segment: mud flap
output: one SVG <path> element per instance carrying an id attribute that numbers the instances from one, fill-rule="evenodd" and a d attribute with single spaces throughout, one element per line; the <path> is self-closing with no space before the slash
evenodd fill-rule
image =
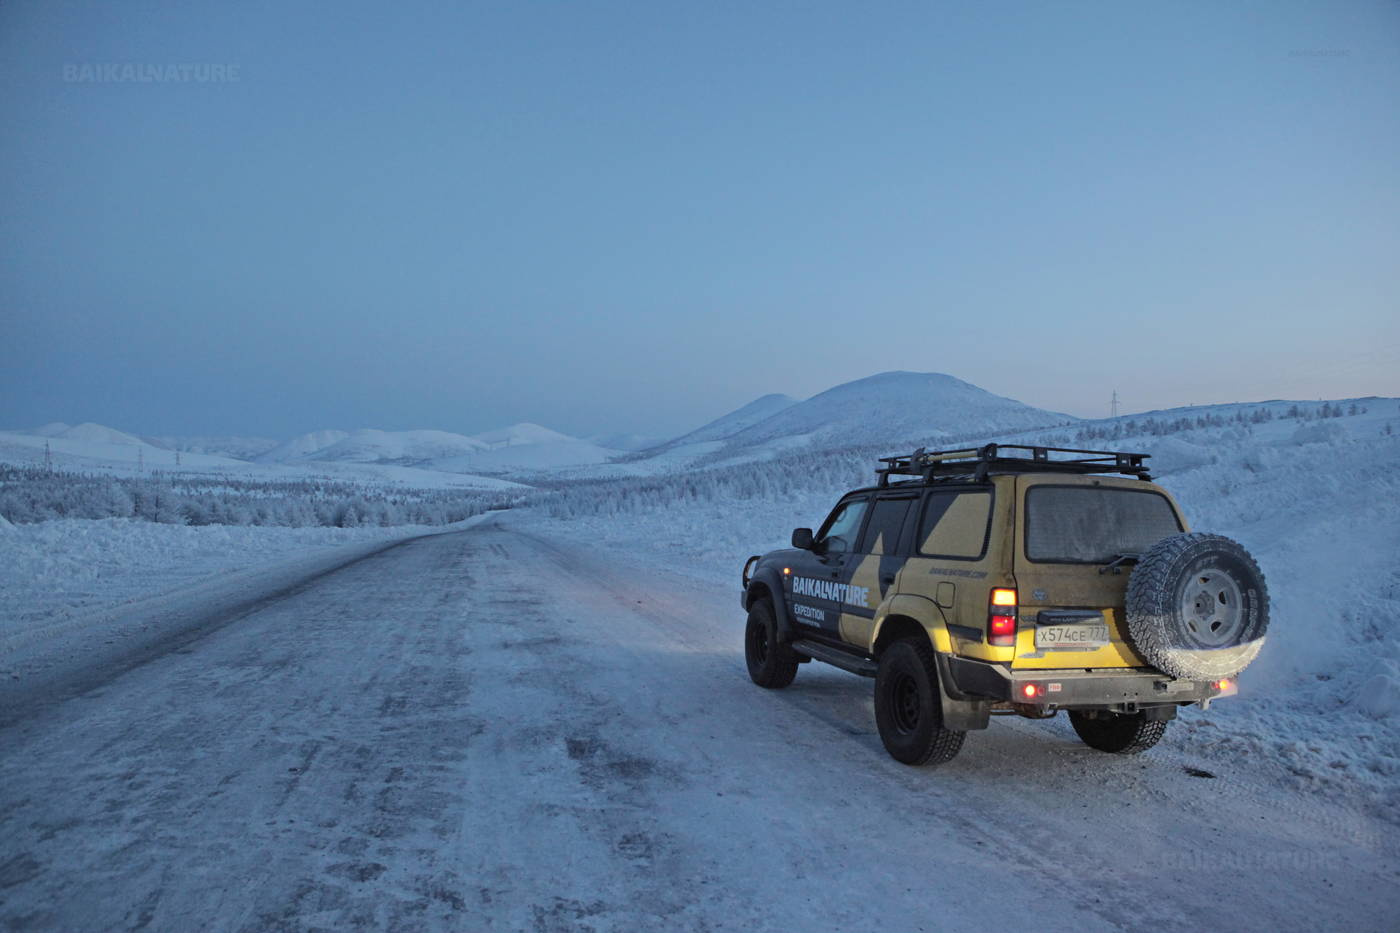
<path id="1" fill-rule="evenodd" d="M 986 729 L 989 725 L 991 701 L 970 699 L 954 696 L 949 689 L 950 678 L 946 656 L 940 653 L 936 653 L 938 672 L 938 685 L 940 693 L 944 728 L 957 731 L 965 731 Z"/>

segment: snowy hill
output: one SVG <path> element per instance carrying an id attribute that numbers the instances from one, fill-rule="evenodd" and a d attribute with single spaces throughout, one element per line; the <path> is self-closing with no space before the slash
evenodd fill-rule
<path id="1" fill-rule="evenodd" d="M 688 445 L 727 439 L 799 403 L 797 399 L 783 394 L 776 393 L 763 396 L 683 436 L 676 438 L 661 446 L 658 452 Z"/>
<path id="2" fill-rule="evenodd" d="M 713 441 L 722 441 L 792 406 L 797 405 L 798 401 L 790 395 L 783 395 L 775 393 L 754 399 L 746 405 L 697 428 L 689 433 L 641 451 L 642 457 L 658 457 L 669 452 L 680 454 L 687 451 L 710 452 L 719 447 Z"/>
<path id="3" fill-rule="evenodd" d="M 304 456 L 307 460 L 359 463 L 390 463 L 404 465 L 428 464 L 481 449 L 485 446 L 481 442 L 463 435 L 438 430 L 417 430 L 394 432 L 362 428 L 331 444 Z"/>
<path id="4" fill-rule="evenodd" d="M 205 454 L 249 461 L 279 446 L 278 442 L 270 438 L 231 436 L 202 436 L 147 436 L 143 439 L 148 443 L 165 449 L 200 454 Z"/>
<path id="5" fill-rule="evenodd" d="M 332 429 L 312 432 L 295 437 L 254 458 L 257 462 L 268 463 L 283 463 L 305 458 L 348 437 L 350 432 Z"/>
<path id="6" fill-rule="evenodd" d="M 49 437 L 59 436 L 64 432 L 71 429 L 71 426 L 63 422 L 51 422 L 40 427 L 27 431 L 14 431 L 8 433 L 25 433 L 38 436 Z"/>
<path id="7" fill-rule="evenodd" d="M 53 422 L 32 430 L 12 432 L 56 439 L 68 440 L 83 443 L 128 446 L 146 446 L 147 442 L 133 435 L 92 422 L 86 422 L 73 427 L 61 422 Z"/>
<path id="8" fill-rule="evenodd" d="M 565 478 L 576 479 L 655 475 L 693 468 L 767 460 L 797 448 L 809 450 L 882 444 L 891 450 L 910 444 L 936 444 L 945 439 L 954 442 L 978 436 L 1071 424 L 1079 419 L 998 396 L 956 378 L 938 373 L 889 372 L 838 385 L 801 402 L 780 394 L 764 396 L 727 415 L 667 443 L 588 469 L 571 469 Z"/>
<path id="9" fill-rule="evenodd" d="M 888 372 L 839 385 L 783 410 L 729 437 L 730 446 L 735 448 L 803 438 L 812 443 L 827 441 L 844 444 L 889 443 L 1029 429 L 1074 421 L 1073 417 L 1040 409 L 997 395 L 951 376 L 937 373 Z"/>
<path id="10" fill-rule="evenodd" d="M 433 468 L 446 471 L 488 474 L 549 472 L 563 468 L 601 464 L 623 453 L 528 422 L 476 435 L 471 439 L 485 448 L 458 456 L 434 461 Z"/>
<path id="11" fill-rule="evenodd" d="M 633 433 L 631 431 L 590 435 L 584 439 L 589 442 L 606 449 L 629 452 L 637 452 L 660 446 L 668 441 L 668 436 Z"/>
<path id="12" fill-rule="evenodd" d="M 563 442 L 574 442 L 578 439 L 530 422 L 522 422 L 503 428 L 474 435 L 472 438 L 488 448 L 543 444 L 553 444 Z"/>
<path id="13" fill-rule="evenodd" d="M 362 429 L 350 433 L 331 430 L 309 433 L 286 442 L 256 458 L 259 463 L 327 463 L 388 464 L 451 473 L 503 473 L 519 471 L 546 471 L 562 467 L 603 463 L 620 452 L 531 423 L 522 423 L 472 436 L 436 430 L 389 431 Z"/>

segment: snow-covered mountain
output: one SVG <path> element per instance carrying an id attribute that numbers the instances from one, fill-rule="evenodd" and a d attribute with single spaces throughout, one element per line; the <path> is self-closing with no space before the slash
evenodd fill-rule
<path id="1" fill-rule="evenodd" d="M 284 463 L 306 458 L 349 437 L 349 432 L 330 429 L 303 434 L 288 440 L 255 458 L 256 462 L 271 463 Z"/>
<path id="2" fill-rule="evenodd" d="M 607 472 L 637 474 L 674 471 L 679 463 L 722 463 L 764 459 L 794 448 L 818 448 L 873 444 L 936 443 L 1067 424 L 1079 419 L 1002 397 L 951 376 L 937 373 L 888 372 L 835 386 L 802 402 L 785 395 L 768 395 L 672 441 L 629 457 L 626 463 L 607 468 Z"/>
<path id="3" fill-rule="evenodd" d="M 603 447 L 589 441 L 560 433 L 536 424 L 526 422 L 476 435 L 472 439 L 484 445 L 486 449 L 435 462 L 434 468 L 445 471 L 492 474 L 505 473 L 528 473 L 556 470 L 561 468 L 602 464 L 623 452 Z"/>
<path id="4" fill-rule="evenodd" d="M 269 438 L 232 436 L 147 436 L 143 438 L 147 443 L 169 450 L 211 455 L 250 461 L 280 445 L 277 441 Z"/>
<path id="5" fill-rule="evenodd" d="M 329 445 L 304 456 L 304 459 L 320 461 L 370 463 L 391 463 L 403 465 L 425 465 L 482 449 L 487 445 L 473 438 L 449 432 L 435 430 L 385 431 L 374 429 L 360 429 Z"/>
<path id="6" fill-rule="evenodd" d="M 654 449 L 658 453 L 692 445 L 727 439 L 799 403 L 797 399 L 787 395 L 775 393 L 763 396 L 686 434 L 669 441 Z"/>
<path id="7" fill-rule="evenodd" d="M 628 452 L 633 452 L 645 450 L 656 447 L 665 443 L 669 440 L 669 436 L 645 434 L 630 432 L 617 432 L 590 435 L 583 439 L 593 444 L 606 449 Z"/>
<path id="8" fill-rule="evenodd" d="M 477 434 L 471 437 L 486 447 L 491 448 L 572 442 L 580 440 L 531 422 L 521 422 L 507 427 Z"/>
<path id="9" fill-rule="evenodd" d="M 603 463 L 620 452 L 531 423 L 522 423 L 472 436 L 434 430 L 386 431 L 366 428 L 351 432 L 325 430 L 298 436 L 255 458 L 258 462 L 291 464 L 308 462 L 329 463 L 390 464 L 453 473 L 499 473 L 548 470 L 569 466 Z"/>
<path id="10" fill-rule="evenodd" d="M 728 438 L 729 446 L 737 448 L 801 439 L 849 444 L 894 442 L 989 434 L 1062 424 L 1076 420 L 1071 416 L 1043 410 L 992 393 L 951 376 L 938 373 L 887 372 L 833 387 L 807 400 L 785 408 Z"/>
<path id="11" fill-rule="evenodd" d="M 92 422 L 85 422 L 76 426 L 70 426 L 62 422 L 52 422 L 41 427 L 27 431 L 17 432 L 55 439 L 69 440 L 84 443 L 129 446 L 138 446 L 147 445 L 147 441 L 130 434 Z"/>

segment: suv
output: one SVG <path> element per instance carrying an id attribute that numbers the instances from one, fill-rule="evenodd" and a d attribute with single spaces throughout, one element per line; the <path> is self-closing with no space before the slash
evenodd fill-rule
<path id="1" fill-rule="evenodd" d="M 878 484 L 844 494 L 819 529 L 797 528 L 790 548 L 750 558 L 744 566 L 742 604 L 748 612 L 744 649 L 751 680 L 765 688 L 788 687 L 801 664 L 815 659 L 875 680 L 875 713 L 881 740 L 894 759 L 913 765 L 945 763 L 959 752 L 967 730 L 986 728 L 993 713 L 1048 719 L 1065 709 L 1077 734 L 1089 746 L 1107 752 L 1138 753 L 1156 744 L 1179 706 L 1208 703 L 1235 691 L 1232 679 L 1258 654 L 1268 624 L 1268 599 L 1262 572 L 1243 546 L 1219 535 L 1192 533 L 1172 496 L 1151 482 L 1145 454 L 992 444 L 976 449 L 916 453 L 881 460 Z"/>

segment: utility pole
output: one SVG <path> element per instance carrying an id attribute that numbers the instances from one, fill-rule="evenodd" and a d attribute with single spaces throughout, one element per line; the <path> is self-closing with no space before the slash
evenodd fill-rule
<path id="1" fill-rule="evenodd" d="M 1112 394 L 1110 410 L 1111 410 L 1110 417 L 1115 418 L 1119 417 L 1119 410 L 1120 404 L 1118 394 L 1115 388 Z"/>
<path id="2" fill-rule="evenodd" d="M 51 473 L 53 472 L 53 462 L 50 442 L 46 439 L 45 448 L 45 468 L 46 472 Z"/>
<path id="3" fill-rule="evenodd" d="M 143 449 L 138 448 L 138 472 L 144 472 L 144 453 Z"/>
<path id="4" fill-rule="evenodd" d="M 181 465 L 181 460 L 180 451 L 177 449 L 175 452 L 175 464 L 177 467 Z"/>

